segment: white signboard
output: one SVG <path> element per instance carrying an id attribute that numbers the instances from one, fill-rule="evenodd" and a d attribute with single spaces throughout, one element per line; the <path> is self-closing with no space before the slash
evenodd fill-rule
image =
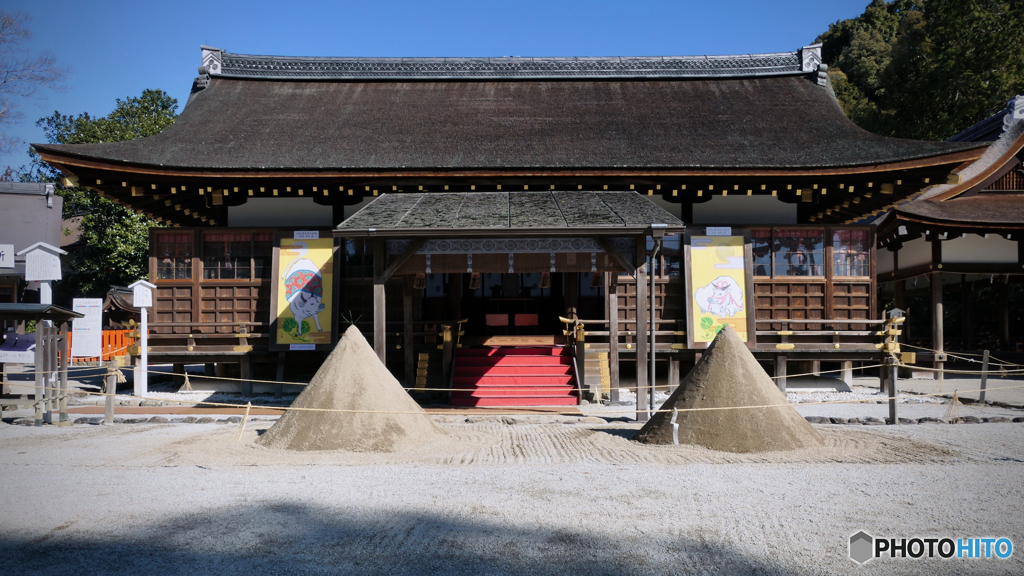
<path id="1" fill-rule="evenodd" d="M 73 319 L 71 357 L 102 357 L 102 315 L 103 299 L 81 299 L 75 298 L 73 302 L 73 311 L 84 314 L 83 318 Z"/>
<path id="2" fill-rule="evenodd" d="M 61 280 L 61 264 L 59 255 L 41 248 L 33 250 L 25 255 L 26 261 L 26 270 L 25 277 L 26 281 L 36 281 Z"/>
<path id="3" fill-rule="evenodd" d="M 313 351 L 317 348 L 315 344 L 290 344 L 289 350 L 296 351 Z"/>
<path id="4" fill-rule="evenodd" d="M 152 291 L 149 286 L 141 283 L 137 283 L 133 285 L 133 307 L 138 308 L 147 308 L 153 306 L 152 299 Z"/>
<path id="5" fill-rule="evenodd" d="M 319 231 L 295 231 L 293 238 L 302 240 L 319 239 Z"/>
<path id="6" fill-rule="evenodd" d="M 0 244 L 0 268 L 15 268 L 15 257 L 14 246 L 10 244 Z"/>
<path id="7" fill-rule="evenodd" d="M 706 227 L 706 236 L 731 236 L 732 234 L 731 227 Z"/>

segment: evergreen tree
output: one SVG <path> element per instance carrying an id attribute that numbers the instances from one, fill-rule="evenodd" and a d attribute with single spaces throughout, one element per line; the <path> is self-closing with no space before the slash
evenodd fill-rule
<path id="1" fill-rule="evenodd" d="M 102 297 L 112 285 L 126 285 L 148 276 L 148 228 L 160 224 L 139 213 L 101 197 L 94 191 L 79 187 L 63 187 L 59 172 L 42 162 L 36 157 L 30 172 L 21 176 L 23 180 L 56 182 L 56 193 L 64 199 L 63 218 L 80 218 L 81 239 L 86 246 L 70 253 L 67 259 L 71 273 L 55 285 L 55 302 L 68 304 L 73 297 Z M 56 113 L 38 120 L 37 125 L 43 129 L 49 143 L 74 144 L 126 141 L 158 134 L 176 120 L 177 100 L 160 90 L 144 90 L 141 96 L 118 99 L 115 109 L 105 117 L 95 118 L 86 113 L 75 116 Z"/>

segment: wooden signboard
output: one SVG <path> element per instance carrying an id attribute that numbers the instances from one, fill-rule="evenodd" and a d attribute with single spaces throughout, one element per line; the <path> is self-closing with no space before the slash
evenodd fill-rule
<path id="1" fill-rule="evenodd" d="M 689 324 L 686 328 L 688 348 L 706 348 L 725 324 L 729 324 L 751 349 L 756 343 L 756 315 L 754 309 L 751 238 L 749 230 L 732 232 L 729 228 L 707 229 L 689 228 L 684 236 L 684 257 L 686 297 L 686 312 Z"/>
<path id="2" fill-rule="evenodd" d="M 336 308 L 340 284 L 338 280 L 340 269 L 335 241 L 330 230 L 305 230 L 275 232 L 274 239 L 273 272 L 271 287 L 270 351 L 306 350 L 331 350 L 338 339 L 337 312 Z"/>

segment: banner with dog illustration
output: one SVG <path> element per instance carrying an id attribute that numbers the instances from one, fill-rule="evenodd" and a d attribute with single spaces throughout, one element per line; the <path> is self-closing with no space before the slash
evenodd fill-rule
<path id="1" fill-rule="evenodd" d="M 329 349 L 336 339 L 337 332 L 334 305 L 337 282 L 335 271 L 335 243 L 330 231 L 307 231 L 279 232 L 275 234 L 274 259 L 272 289 L 271 350 L 314 350 Z"/>
<path id="2" fill-rule="evenodd" d="M 695 235 L 689 237 L 687 291 L 690 300 L 688 304 L 690 323 L 688 331 L 692 343 L 704 343 L 711 342 L 724 325 L 730 325 L 744 342 L 751 342 L 750 334 L 753 315 L 747 251 L 749 242 L 743 235 Z"/>

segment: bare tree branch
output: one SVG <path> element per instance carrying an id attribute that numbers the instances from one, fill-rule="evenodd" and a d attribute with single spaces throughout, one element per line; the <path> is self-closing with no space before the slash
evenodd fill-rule
<path id="1" fill-rule="evenodd" d="M 30 20 L 29 14 L 18 12 L 8 13 L 0 9 L 0 152 L 9 152 L 17 148 L 21 141 L 8 133 L 7 128 L 21 121 L 23 116 L 18 109 L 19 101 L 29 99 L 38 99 L 39 89 L 45 89 L 61 91 L 67 88 L 64 82 L 71 72 L 67 66 L 59 64 L 55 56 L 46 51 L 32 55 L 25 44 L 31 39 L 31 32 L 27 25 Z"/>

